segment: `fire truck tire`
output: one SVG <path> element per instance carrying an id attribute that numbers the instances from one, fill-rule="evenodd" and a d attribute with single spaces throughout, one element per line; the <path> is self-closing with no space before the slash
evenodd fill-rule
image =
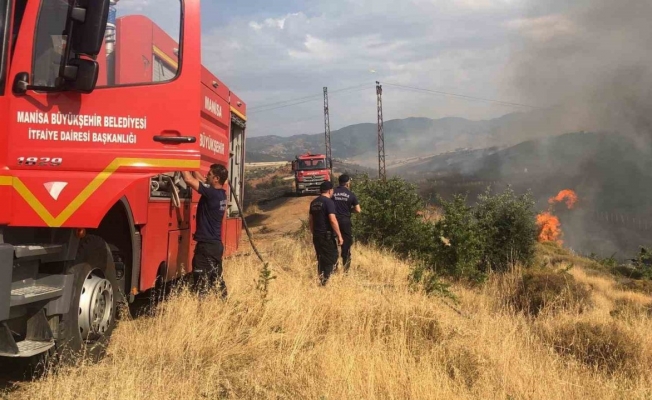
<path id="1" fill-rule="evenodd" d="M 59 355 L 64 362 L 73 361 L 79 356 L 92 361 L 97 361 L 103 356 L 116 323 L 117 298 L 119 294 L 115 268 L 110 249 L 105 241 L 98 236 L 88 235 L 80 241 L 75 263 L 67 272 L 75 275 L 71 305 L 69 311 L 60 318 L 57 348 Z"/>

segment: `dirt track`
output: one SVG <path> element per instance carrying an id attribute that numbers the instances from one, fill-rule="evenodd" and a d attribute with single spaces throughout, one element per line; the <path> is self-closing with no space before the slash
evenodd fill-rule
<path id="1" fill-rule="evenodd" d="M 289 233 L 294 232 L 301 228 L 302 220 L 307 221 L 308 217 L 308 206 L 315 196 L 304 196 L 300 197 L 285 197 L 274 200 L 258 206 L 258 210 L 245 218 L 252 234 L 257 247 L 261 251 L 274 242 L 274 239 Z M 247 236 L 243 235 L 240 247 L 241 251 L 246 253 L 251 251 Z"/>

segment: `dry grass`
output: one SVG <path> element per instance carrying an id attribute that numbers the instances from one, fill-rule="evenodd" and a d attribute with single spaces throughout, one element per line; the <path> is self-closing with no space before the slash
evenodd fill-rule
<path id="1" fill-rule="evenodd" d="M 516 310 L 524 312 L 529 315 L 537 316 L 541 313 L 554 313 L 562 311 L 581 313 L 592 306 L 591 295 L 587 284 L 577 281 L 574 276 L 564 271 L 556 271 L 549 268 L 545 270 L 534 270 L 523 273 L 522 278 L 517 281 L 510 301 Z"/>
<path id="2" fill-rule="evenodd" d="M 312 249 L 305 241 L 282 237 L 268 254 L 276 279 L 271 284 L 269 301 L 263 304 L 255 287 L 259 266 L 254 258 L 238 257 L 224 264 L 231 297 L 226 303 L 211 297 L 202 302 L 184 292 L 164 303 L 153 316 L 120 322 L 106 360 L 96 365 L 68 369 L 37 382 L 25 384 L 11 394 L 14 398 L 63 400 L 84 398 L 139 399 L 399 399 L 573 399 L 650 398 L 652 375 L 648 367 L 652 349 L 652 324 L 645 313 L 631 314 L 629 318 L 615 318 L 609 314 L 622 299 L 642 305 L 651 300 L 645 296 L 629 294 L 578 269 L 571 270 L 577 281 L 591 285 L 595 306 L 581 314 L 569 310 L 553 315 L 543 313 L 534 320 L 505 306 L 505 296 L 519 279 L 515 274 L 501 279 L 494 276 L 482 290 L 453 286 L 459 300 L 460 315 L 440 301 L 409 290 L 406 279 L 410 267 L 387 254 L 359 246 L 354 249 L 353 269 L 348 276 L 336 275 L 324 289 L 317 285 Z M 599 358 L 615 354 L 606 365 Z M 584 340 L 578 347 L 572 339 L 579 337 Z M 574 328 L 580 322 L 588 328 Z"/>

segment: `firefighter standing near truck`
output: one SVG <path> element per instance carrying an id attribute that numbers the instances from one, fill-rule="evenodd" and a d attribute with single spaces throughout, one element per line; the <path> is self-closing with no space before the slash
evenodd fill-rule
<path id="1" fill-rule="evenodd" d="M 351 247 L 353 243 L 352 225 L 351 218 L 351 213 L 361 213 L 361 208 L 358 199 L 350 189 L 351 179 L 348 175 L 344 174 L 339 177 L 339 185 L 334 191 L 332 198 L 335 204 L 336 210 L 336 216 L 343 239 L 343 244 L 341 248 L 341 254 L 344 273 L 349 271 L 351 260 Z"/>
<path id="2" fill-rule="evenodd" d="M 338 245 L 342 245 L 343 240 L 336 217 L 336 212 L 335 205 L 331 198 L 333 193 L 333 185 L 329 180 L 320 184 L 320 190 L 321 194 L 311 202 L 309 210 L 309 228 L 313 238 L 313 243 L 316 253 L 318 264 L 318 275 L 322 286 L 326 284 L 338 260 Z"/>
<path id="3" fill-rule="evenodd" d="M 217 284 L 224 300 L 227 296 L 227 289 L 223 276 L 222 259 L 224 251 L 222 240 L 222 224 L 227 205 L 227 198 L 225 188 L 228 176 L 228 171 L 224 166 L 217 164 L 212 164 L 204 181 L 199 173 L 183 171 L 183 178 L 187 185 L 191 187 L 201 195 L 198 205 L 197 214 L 196 230 L 193 238 L 197 243 L 192 261 L 194 285 L 193 290 L 204 293 L 206 289 L 211 289 Z"/>

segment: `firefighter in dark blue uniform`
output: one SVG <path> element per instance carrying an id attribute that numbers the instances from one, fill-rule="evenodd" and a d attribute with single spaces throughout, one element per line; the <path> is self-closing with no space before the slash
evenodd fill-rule
<path id="1" fill-rule="evenodd" d="M 332 197 L 336 208 L 336 216 L 343 239 L 343 244 L 341 248 L 341 253 L 344 272 L 348 272 L 351 261 L 351 247 L 353 243 L 351 213 L 361 213 L 361 208 L 358 199 L 350 189 L 351 179 L 348 175 L 344 174 L 339 177 L 339 186 L 335 189 Z"/>
<path id="2" fill-rule="evenodd" d="M 191 187 L 201 195 L 198 205 L 196 229 L 194 237 L 197 243 L 192 261 L 194 284 L 194 290 L 203 292 L 217 284 L 223 298 L 227 298 L 227 289 L 222 275 L 223 271 L 222 260 L 224 249 L 222 241 L 222 224 L 227 206 L 227 198 L 225 188 L 228 177 L 228 171 L 224 166 L 217 164 L 212 164 L 205 179 L 198 173 L 183 172 L 183 178 L 187 185 Z"/>
<path id="3" fill-rule="evenodd" d="M 316 253 L 318 264 L 318 273 L 321 285 L 326 284 L 338 260 L 338 245 L 342 245 L 343 240 L 336 217 L 335 205 L 331 199 L 333 192 L 333 186 L 331 182 L 327 181 L 320 184 L 320 189 L 321 195 L 313 200 L 310 205 L 309 212 L 309 228 L 313 238 L 313 243 Z"/>

